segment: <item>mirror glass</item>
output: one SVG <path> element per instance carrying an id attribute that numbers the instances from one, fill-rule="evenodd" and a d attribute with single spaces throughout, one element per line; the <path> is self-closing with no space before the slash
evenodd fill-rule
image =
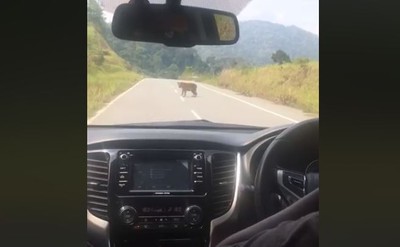
<path id="1" fill-rule="evenodd" d="M 234 14 L 227 12 L 202 8 L 185 6 L 171 6 L 163 4 L 133 4 L 129 3 L 118 6 L 114 14 L 112 25 L 112 29 L 113 33 L 117 38 L 125 40 L 162 43 L 168 46 L 187 47 L 191 47 L 195 45 L 227 45 L 236 43 L 239 37 L 239 31 L 237 18 Z"/>

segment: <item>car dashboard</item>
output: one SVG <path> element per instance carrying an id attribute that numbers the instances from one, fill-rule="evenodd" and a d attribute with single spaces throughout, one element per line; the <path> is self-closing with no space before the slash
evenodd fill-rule
<path id="1" fill-rule="evenodd" d="M 221 128 L 186 128 L 150 127 L 88 126 L 87 155 L 87 216 L 88 246 L 111 246 L 115 247 L 126 246 L 216 246 L 220 241 L 237 231 L 256 222 L 253 200 L 253 188 L 255 174 L 263 153 L 275 137 L 290 125 L 265 129 Z"/>

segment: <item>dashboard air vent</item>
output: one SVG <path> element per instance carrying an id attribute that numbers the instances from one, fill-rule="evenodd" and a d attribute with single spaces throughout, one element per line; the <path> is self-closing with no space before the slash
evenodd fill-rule
<path id="1" fill-rule="evenodd" d="M 108 220 L 108 184 L 109 162 L 110 157 L 108 153 L 100 152 L 94 152 L 92 153 L 87 153 L 87 209 L 94 215 L 104 220 Z"/>
<path id="2" fill-rule="evenodd" d="M 236 179 L 236 155 L 232 153 L 216 153 L 211 156 L 212 178 L 211 203 L 211 208 L 213 212 L 213 217 L 218 217 L 224 214 L 229 210 L 231 206 L 233 201 Z"/>

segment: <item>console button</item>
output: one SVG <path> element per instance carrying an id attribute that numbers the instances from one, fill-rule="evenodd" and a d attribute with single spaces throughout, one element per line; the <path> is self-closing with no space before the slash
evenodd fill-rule
<path id="1" fill-rule="evenodd" d="M 139 218 L 139 222 L 142 223 L 146 223 L 151 222 L 151 219 L 149 218 Z"/>
<path id="2" fill-rule="evenodd" d="M 174 223 L 182 222 L 182 217 L 174 217 L 170 220 Z"/>
<path id="3" fill-rule="evenodd" d="M 167 225 L 165 224 L 158 224 L 158 229 L 166 229 L 167 227 Z"/>
<path id="4" fill-rule="evenodd" d="M 122 154 L 119 156 L 121 160 L 127 160 L 129 158 L 128 155 L 123 153 L 124 154 Z"/>
<path id="5" fill-rule="evenodd" d="M 127 171 L 127 166 L 120 166 L 119 169 L 121 171 Z"/>
<path id="6" fill-rule="evenodd" d="M 157 229 L 157 224 L 147 223 L 141 223 L 140 226 L 141 224 L 141 229 L 147 229 L 145 230 L 153 229 Z"/>
<path id="7" fill-rule="evenodd" d="M 137 218 L 137 214 L 136 210 L 132 207 L 128 206 L 122 206 L 120 210 L 120 215 L 121 221 L 125 224 L 129 225 L 133 225 L 135 222 Z"/>
<path id="8" fill-rule="evenodd" d="M 203 157 L 202 153 L 195 153 L 193 157 L 196 161 L 199 161 L 203 159 Z"/>
<path id="9" fill-rule="evenodd" d="M 185 212 L 185 220 L 188 224 L 193 226 L 197 225 L 201 223 L 203 217 L 203 213 L 201 208 L 200 207 L 196 205 L 192 205 L 187 208 Z"/>

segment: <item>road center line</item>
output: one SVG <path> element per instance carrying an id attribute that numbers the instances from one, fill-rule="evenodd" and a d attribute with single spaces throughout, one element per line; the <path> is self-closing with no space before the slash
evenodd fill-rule
<path id="1" fill-rule="evenodd" d="M 107 109 L 114 103 L 119 99 L 132 90 L 141 83 L 141 82 L 146 79 L 142 79 L 142 80 L 138 82 L 130 88 L 119 95 L 110 102 L 104 107 L 97 112 L 94 116 L 87 121 L 87 123 L 88 125 L 94 121 L 94 119 L 95 119 Z"/>
<path id="2" fill-rule="evenodd" d="M 192 114 L 198 119 L 202 119 L 201 118 L 194 110 L 191 110 Z"/>
<path id="3" fill-rule="evenodd" d="M 230 95 L 213 89 L 203 85 L 199 84 L 198 85 L 208 90 L 219 94 L 235 100 L 253 107 L 260 110 L 271 114 L 277 116 L 295 123 L 298 123 L 299 121 L 293 119 L 280 114 L 266 109 L 261 107 L 254 104 L 241 99 Z"/>

